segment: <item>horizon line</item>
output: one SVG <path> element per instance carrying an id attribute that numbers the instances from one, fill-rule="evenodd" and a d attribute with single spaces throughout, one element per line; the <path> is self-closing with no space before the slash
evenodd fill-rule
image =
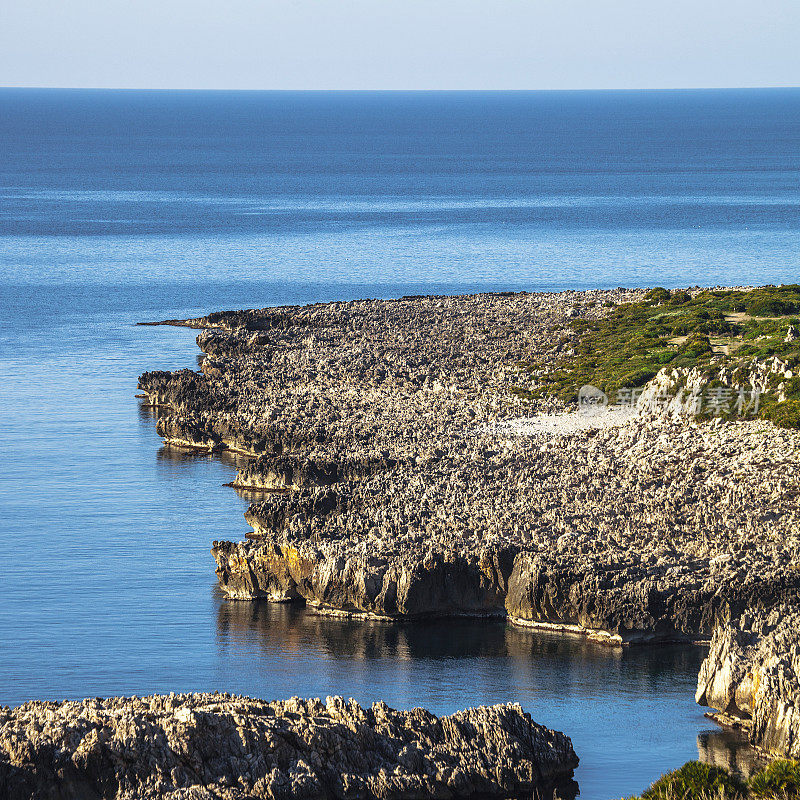
<path id="1" fill-rule="evenodd" d="M 769 90 L 800 89 L 800 84 L 777 84 L 768 86 L 758 85 L 731 86 L 663 87 L 544 88 L 345 88 L 235 88 L 171 87 L 107 86 L 76 86 L 4 85 L 0 86 L 0 91 L 13 90 L 58 91 L 115 91 L 146 92 L 245 92 L 252 93 L 263 92 L 286 93 L 294 92 L 321 93 L 493 93 L 527 93 L 628 92 L 666 92 Z"/>

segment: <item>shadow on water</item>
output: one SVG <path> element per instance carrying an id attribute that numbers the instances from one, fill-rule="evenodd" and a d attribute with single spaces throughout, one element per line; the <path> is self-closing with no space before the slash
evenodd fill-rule
<path id="1" fill-rule="evenodd" d="M 694 758 L 747 772 L 757 763 L 751 747 L 737 733 L 713 729 L 693 700 L 694 684 L 705 649 L 693 646 L 611 648 L 574 635 L 518 629 L 499 619 L 438 619 L 405 624 L 342 619 L 318 614 L 299 605 L 258 602 L 221 602 L 217 614 L 217 641 L 221 650 L 258 666 L 264 686 L 280 686 L 282 693 L 319 696 L 347 692 L 362 703 L 382 699 L 398 707 L 426 706 L 440 715 L 472 705 L 519 701 L 535 720 L 569 734 L 582 761 L 576 775 L 584 797 L 602 799 L 641 791 L 660 774 Z"/>
<path id="2" fill-rule="evenodd" d="M 233 470 L 241 469 L 252 460 L 246 456 L 228 451 L 215 452 L 211 453 L 205 450 L 184 448 L 167 445 L 163 445 L 157 449 L 156 457 L 158 462 L 189 466 L 199 460 L 214 460 Z"/>
<path id="3" fill-rule="evenodd" d="M 623 658 L 623 649 L 605 647 L 580 637 L 569 637 L 547 632 L 533 634 L 526 630 L 513 627 L 501 619 L 448 618 L 416 621 L 412 623 L 393 623 L 377 620 L 344 619 L 317 613 L 299 604 L 254 602 L 224 602 L 220 604 L 217 619 L 218 635 L 221 641 L 255 644 L 269 653 L 276 644 L 284 645 L 290 641 L 300 648 L 316 641 L 319 648 L 332 658 L 354 660 L 379 659 L 402 660 L 409 659 L 434 661 L 468 658 L 536 658 L 554 661 L 594 661 L 607 664 Z"/>

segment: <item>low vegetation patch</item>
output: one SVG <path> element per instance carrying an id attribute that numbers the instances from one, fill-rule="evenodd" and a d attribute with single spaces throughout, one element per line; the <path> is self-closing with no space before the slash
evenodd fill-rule
<path id="1" fill-rule="evenodd" d="M 745 781 L 720 768 L 696 761 L 689 762 L 680 768 L 661 777 L 638 798 L 628 800 L 750 800 L 757 797 L 766 800 L 787 800 L 800 797 L 800 762 L 780 759 L 772 762 L 764 769 Z"/>
<path id="2" fill-rule="evenodd" d="M 748 785 L 750 796 L 762 798 L 785 797 L 798 797 L 800 793 L 800 761 L 780 759 L 772 762 L 768 767 L 751 778 Z"/>
<path id="3" fill-rule="evenodd" d="M 524 400 L 554 394 L 569 403 L 577 400 L 577 392 L 582 385 L 591 384 L 604 390 L 613 401 L 620 391 L 644 386 L 664 367 L 702 370 L 707 372 L 709 384 L 722 367 L 730 367 L 734 380 L 758 361 L 764 362 L 776 356 L 795 370 L 800 362 L 800 284 L 744 290 L 704 290 L 693 294 L 683 290 L 651 289 L 643 301 L 613 306 L 608 314 L 598 319 L 579 317 L 571 321 L 572 338 L 558 342 L 556 355 L 534 362 L 518 364 L 532 382 L 528 387 L 516 387 L 514 392 Z M 800 379 L 787 382 L 779 375 L 759 403 L 759 416 L 785 427 L 800 427 Z M 797 339 L 790 334 L 790 330 L 799 332 Z"/>

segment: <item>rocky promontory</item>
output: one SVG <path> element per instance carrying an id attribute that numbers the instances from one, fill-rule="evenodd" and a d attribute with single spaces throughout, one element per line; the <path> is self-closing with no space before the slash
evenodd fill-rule
<path id="1" fill-rule="evenodd" d="M 794 600 L 800 588 L 800 574 L 786 570 L 800 544 L 799 434 L 759 420 L 697 420 L 641 415 L 611 426 L 520 430 L 521 419 L 572 417 L 557 396 L 525 397 L 540 378 L 519 368 L 520 363 L 559 363 L 579 344 L 578 320 L 602 320 L 612 308 L 643 299 L 644 291 L 605 292 L 489 295 L 361 301 L 217 314 L 190 323 L 203 328 L 197 342 L 206 355 L 201 372 L 145 373 L 139 384 L 149 403 L 159 408 L 158 431 L 170 445 L 241 452 L 252 458 L 233 484 L 262 494 L 245 515 L 254 532 L 246 541 L 213 543 L 220 585 L 231 599 L 301 600 L 321 611 L 390 618 L 453 614 L 499 614 L 525 625 L 545 624 L 583 631 L 614 641 L 710 638 L 715 625 L 753 606 Z"/>
<path id="2" fill-rule="evenodd" d="M 610 643 L 705 640 L 746 613 L 799 602 L 800 572 L 792 568 L 800 552 L 800 431 L 793 427 L 797 393 L 796 354 L 781 309 L 795 307 L 764 290 L 620 291 L 502 294 L 369 300 L 220 313 L 186 323 L 202 329 L 196 341 L 205 355 L 200 371 L 144 373 L 138 383 L 146 402 L 158 409 L 158 429 L 168 446 L 234 451 L 250 458 L 233 485 L 257 494 L 245 516 L 253 531 L 244 541 L 213 543 L 219 584 L 229 598 L 303 602 L 320 612 L 396 620 L 435 615 L 501 615 L 517 624 L 578 631 Z M 575 412 L 573 378 L 595 377 L 639 400 L 597 418 Z M 707 389 L 711 412 L 696 416 L 685 411 Z M 763 392 L 761 415 L 747 412 L 758 392 Z M 655 402 L 674 389 L 678 394 L 667 405 Z"/>
<path id="3" fill-rule="evenodd" d="M 9 800 L 83 800 L 96 797 L 111 800 L 247 800 L 285 798 L 315 800 L 409 800 L 433 798 L 574 798 L 578 788 L 571 776 L 578 762 L 568 737 L 534 723 L 516 704 L 479 707 L 439 718 L 420 708 L 400 712 L 378 702 L 367 708 L 338 697 L 271 702 L 217 693 L 84 700 L 77 702 L 28 702 L 15 709 L 0 708 L 0 796 Z"/>

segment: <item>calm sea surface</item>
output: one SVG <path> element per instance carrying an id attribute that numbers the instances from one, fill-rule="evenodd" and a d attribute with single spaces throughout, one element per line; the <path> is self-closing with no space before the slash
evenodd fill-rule
<path id="1" fill-rule="evenodd" d="M 170 93 L 0 90 L 0 457 L 0 701 L 218 688 L 266 697 L 337 694 L 447 712 L 478 703 L 518 700 L 537 720 L 570 733 L 582 763 L 577 775 L 585 799 L 606 800 L 640 790 L 659 774 L 704 751 L 723 752 L 725 744 L 691 701 L 701 649 L 608 650 L 582 641 L 513 630 L 498 622 L 444 621 L 397 627 L 317 618 L 296 608 L 222 601 L 215 587 L 210 542 L 243 535 L 245 501 L 223 486 L 236 468 L 231 461 L 164 451 L 150 416 L 133 397 L 139 372 L 196 365 L 194 335 L 187 330 L 133 327 L 137 320 L 195 315 L 215 309 L 427 292 L 647 285 L 741 284 L 797 282 L 800 235 L 800 91 L 537 93 Z"/>

